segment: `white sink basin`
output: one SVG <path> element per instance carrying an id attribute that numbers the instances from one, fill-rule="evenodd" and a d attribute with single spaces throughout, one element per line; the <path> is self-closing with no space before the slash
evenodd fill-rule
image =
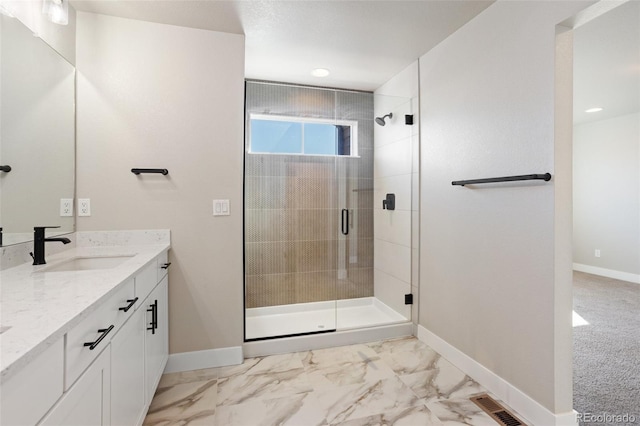
<path id="1" fill-rule="evenodd" d="M 89 257 L 76 257 L 42 269 L 41 272 L 56 272 L 79 271 L 97 270 L 114 268 L 135 256 L 133 255 L 126 255 L 122 256 L 111 256 Z"/>

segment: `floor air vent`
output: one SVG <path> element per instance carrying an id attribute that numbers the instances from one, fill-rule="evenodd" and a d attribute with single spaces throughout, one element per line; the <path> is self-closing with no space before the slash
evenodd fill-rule
<path id="1" fill-rule="evenodd" d="M 527 426 L 491 397 L 486 394 L 482 394 L 469 399 L 473 402 L 501 425 L 510 426 Z"/>

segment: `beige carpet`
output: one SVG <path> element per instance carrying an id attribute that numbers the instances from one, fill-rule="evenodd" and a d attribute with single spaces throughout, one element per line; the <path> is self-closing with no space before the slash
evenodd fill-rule
<path id="1" fill-rule="evenodd" d="M 640 424 L 640 284 L 636 284 L 574 271 L 574 310 L 587 321 L 588 325 L 574 327 L 574 354 L 573 358 L 574 376 L 574 409 L 580 413 L 590 413 L 589 418 L 579 423 L 585 425 Z M 635 423 L 623 418 L 625 414 L 635 417 Z"/>

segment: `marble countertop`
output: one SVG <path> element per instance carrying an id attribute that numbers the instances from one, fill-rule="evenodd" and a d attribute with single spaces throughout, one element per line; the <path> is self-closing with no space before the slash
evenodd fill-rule
<path id="1" fill-rule="evenodd" d="M 87 246 L 74 248 L 48 256 L 46 265 L 32 266 L 29 262 L 0 272 L 0 328 L 3 330 L 0 335 L 0 380 L 6 380 L 84 319 L 92 312 L 121 285 L 165 250 L 170 248 L 170 243 L 158 243 L 154 244 L 113 246 Z M 42 270 L 72 258 L 86 256 L 133 256 L 121 264 L 109 269 L 82 271 L 48 272 Z"/>

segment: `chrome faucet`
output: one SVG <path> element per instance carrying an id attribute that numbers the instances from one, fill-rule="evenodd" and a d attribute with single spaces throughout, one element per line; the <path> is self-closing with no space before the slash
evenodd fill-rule
<path id="1" fill-rule="evenodd" d="M 39 265 L 46 264 L 45 257 L 45 242 L 62 242 L 63 244 L 67 244 L 71 242 L 68 238 L 62 237 L 55 237 L 45 238 L 45 229 L 50 228 L 58 228 L 61 226 L 44 226 L 40 227 L 34 227 L 34 252 L 30 253 L 34 261 L 32 265 Z"/>

